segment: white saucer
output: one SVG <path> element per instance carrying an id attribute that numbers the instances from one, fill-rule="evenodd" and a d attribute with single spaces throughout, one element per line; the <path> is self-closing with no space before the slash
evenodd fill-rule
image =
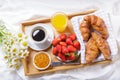
<path id="1" fill-rule="evenodd" d="M 51 44 L 53 39 L 54 39 L 54 34 L 53 30 L 50 26 L 43 24 L 39 24 L 41 23 L 33 25 L 27 30 L 26 29 L 26 34 L 28 37 L 28 43 L 29 47 L 33 49 L 33 50 L 37 50 L 38 51 L 48 49 L 46 48 L 50 47 Z M 46 44 L 48 45 L 44 44 L 39 45 L 39 46 L 34 43 L 30 38 L 30 34 L 31 30 L 36 26 L 44 26 L 44 29 L 45 27 L 49 35 L 48 38 L 49 43 Z M 45 45 L 44 47 L 42 46 Z"/>

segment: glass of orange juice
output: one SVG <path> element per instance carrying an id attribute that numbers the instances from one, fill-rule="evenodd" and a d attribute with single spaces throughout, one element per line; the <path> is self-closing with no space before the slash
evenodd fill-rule
<path id="1" fill-rule="evenodd" d="M 66 29 L 68 21 L 68 18 L 66 14 L 62 12 L 57 12 L 54 14 L 53 15 L 51 18 L 51 22 L 54 27 L 58 32 L 62 32 Z"/>

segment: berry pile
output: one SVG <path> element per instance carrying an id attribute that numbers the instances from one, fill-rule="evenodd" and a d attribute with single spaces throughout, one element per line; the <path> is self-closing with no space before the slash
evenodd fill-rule
<path id="1" fill-rule="evenodd" d="M 71 33 L 72 34 L 63 34 L 65 33 L 61 34 L 58 38 L 56 38 L 52 41 L 52 45 L 54 46 L 52 51 L 54 55 L 59 57 L 63 62 L 66 62 L 68 60 L 72 60 L 70 61 L 75 60 L 77 53 L 78 50 L 80 50 L 80 45 L 79 41 L 77 41 L 76 35 Z"/>

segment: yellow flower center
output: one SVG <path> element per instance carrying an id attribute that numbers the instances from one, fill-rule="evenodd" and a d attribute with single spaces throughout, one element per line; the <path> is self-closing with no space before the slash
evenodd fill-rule
<path id="1" fill-rule="evenodd" d="M 12 38 L 11 40 L 11 44 L 14 44 L 14 40 Z"/>
<path id="2" fill-rule="evenodd" d="M 23 54 L 21 52 L 17 55 L 21 56 Z"/>
<path id="3" fill-rule="evenodd" d="M 27 46 L 27 42 L 25 40 L 22 44 L 23 46 Z"/>
<path id="4" fill-rule="evenodd" d="M 17 52 L 17 49 L 15 47 L 12 52 Z"/>
<path id="5" fill-rule="evenodd" d="M 17 57 L 14 61 L 14 62 L 18 62 L 19 59 Z"/>
<path id="6" fill-rule="evenodd" d="M 8 59 L 8 56 L 4 56 L 4 59 Z"/>
<path id="7" fill-rule="evenodd" d="M 22 33 L 18 33 L 18 37 L 22 37 Z"/>

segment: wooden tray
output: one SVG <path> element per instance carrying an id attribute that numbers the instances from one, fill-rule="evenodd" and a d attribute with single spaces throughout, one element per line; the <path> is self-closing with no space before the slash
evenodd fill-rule
<path id="1" fill-rule="evenodd" d="M 32 61 L 33 55 L 38 51 L 33 50 L 30 48 L 29 47 L 29 52 L 30 52 L 29 56 L 22 60 L 23 62 L 25 75 L 28 76 L 32 76 L 33 75 L 46 73 L 51 72 L 62 70 L 64 70 L 76 68 L 82 67 L 90 65 L 91 64 L 86 64 L 72 65 L 65 65 L 52 67 L 50 66 L 47 70 L 41 71 L 37 70 L 33 65 Z M 22 32 L 23 30 L 24 34 L 28 27 L 29 28 L 31 25 L 39 23 L 43 23 L 49 25 L 49 27 L 52 27 L 55 32 L 55 38 L 57 34 L 61 34 L 57 32 L 56 32 L 54 28 L 52 26 L 50 22 L 50 18 L 44 18 L 46 19 L 41 19 L 37 20 L 39 19 L 35 20 L 27 21 L 22 23 L 21 26 Z M 68 14 L 68 16 L 69 20 L 67 30 L 66 28 L 65 32 L 69 32 L 74 33 L 73 28 L 72 30 L 72 25 L 70 21 L 71 18 L 78 15 L 83 15 L 91 13 L 97 11 L 95 10 L 88 10 L 88 11 L 76 13 Z M 58 61 L 52 53 L 51 50 L 51 46 L 49 49 L 45 50 L 47 52 L 51 55 L 52 61 Z M 104 61 L 93 63 L 94 64 L 109 63 L 111 62 L 111 60 L 107 60 L 105 61 Z"/>

